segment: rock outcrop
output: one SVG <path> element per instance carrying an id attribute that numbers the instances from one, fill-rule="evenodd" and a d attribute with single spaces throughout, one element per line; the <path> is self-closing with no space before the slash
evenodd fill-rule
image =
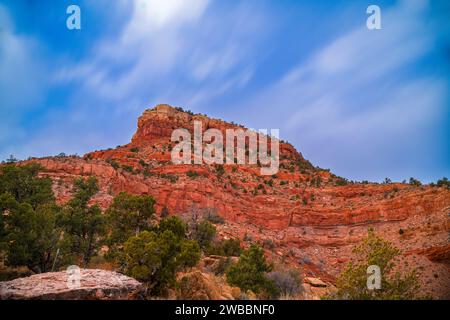
<path id="1" fill-rule="evenodd" d="M 80 269 L 80 274 L 79 283 L 72 281 L 71 276 L 68 272 L 56 272 L 39 274 L 24 278 L 20 278 L 5 282 L 0 282 L 0 300 L 13 299 L 67 300 L 107 300 L 126 299 L 141 288 L 141 283 L 134 279 L 115 272 L 95 269 Z"/>
<path id="2" fill-rule="evenodd" d="M 274 176 L 261 176 L 258 165 L 174 165 L 170 160 L 170 152 L 175 144 L 170 141 L 172 130 L 179 128 L 185 128 L 192 132 L 194 120 L 202 121 L 203 129 L 215 128 L 223 132 L 227 129 L 243 127 L 201 115 L 195 115 L 167 105 L 161 105 L 144 112 L 138 121 L 138 128 L 129 144 L 112 149 L 92 152 L 82 157 L 55 157 L 30 160 L 39 163 L 47 170 L 42 174 L 52 178 L 57 201 L 64 202 L 70 198 L 73 179 L 94 175 L 99 179 L 100 191 L 93 201 L 106 208 L 116 194 L 122 191 L 137 194 L 149 194 L 155 198 L 157 213 L 166 208 L 170 214 L 182 214 L 188 211 L 206 209 L 215 211 L 227 221 L 218 227 L 221 237 L 238 237 L 251 241 L 260 241 L 273 244 L 266 247 L 267 254 L 303 269 L 306 276 L 318 277 L 331 283 L 353 255 L 351 250 L 366 234 L 369 227 L 402 249 L 406 263 L 419 269 L 423 276 L 426 293 L 439 297 L 449 297 L 450 289 L 449 233 L 450 229 L 450 190 L 443 187 L 419 186 L 397 183 L 384 184 L 366 183 L 350 183 L 326 170 L 312 166 L 291 144 L 280 142 L 280 171 Z"/>
<path id="3" fill-rule="evenodd" d="M 235 300 L 241 298 L 241 291 L 239 288 L 228 285 L 223 277 L 218 277 L 211 273 L 203 272 L 200 270 L 192 270 L 188 272 L 179 273 L 177 279 L 179 284 L 176 295 L 178 299 L 195 300 Z"/>

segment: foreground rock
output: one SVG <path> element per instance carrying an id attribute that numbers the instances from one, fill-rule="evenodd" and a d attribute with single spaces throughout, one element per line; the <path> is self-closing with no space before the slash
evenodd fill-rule
<path id="1" fill-rule="evenodd" d="M 193 271 L 178 274 L 179 288 L 176 293 L 177 299 L 198 300 L 234 300 L 242 298 L 240 288 L 230 286 L 226 283 L 223 277 L 218 277 L 210 273 L 203 272 L 199 270 L 191 270 Z"/>
<path id="2" fill-rule="evenodd" d="M 39 274 L 28 277 L 5 282 L 0 282 L 0 300 L 13 299 L 33 299 L 56 300 L 75 300 L 98 299 L 105 300 L 126 299 L 134 292 L 141 288 L 141 284 L 136 280 L 118 273 L 104 270 L 90 269 L 80 269 L 80 282 L 78 287 L 76 283 L 70 281 L 70 275 L 66 271 Z"/>

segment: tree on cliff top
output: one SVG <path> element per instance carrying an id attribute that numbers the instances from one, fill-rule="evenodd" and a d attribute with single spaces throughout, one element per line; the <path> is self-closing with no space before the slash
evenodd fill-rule
<path id="1" fill-rule="evenodd" d="M 396 248 L 388 241 L 381 238 L 376 235 L 373 229 L 369 229 L 368 235 L 353 251 L 356 255 L 355 261 L 349 263 L 348 265 L 338 277 L 336 285 L 338 289 L 336 293 L 325 298 L 331 299 L 360 300 L 405 300 L 424 298 L 419 296 L 420 288 L 415 270 L 402 275 L 398 272 L 394 272 L 395 268 L 395 258 L 400 255 L 400 250 Z M 381 273 L 381 288 L 369 290 L 367 285 L 368 277 L 367 271 L 369 266 L 379 266 Z"/>

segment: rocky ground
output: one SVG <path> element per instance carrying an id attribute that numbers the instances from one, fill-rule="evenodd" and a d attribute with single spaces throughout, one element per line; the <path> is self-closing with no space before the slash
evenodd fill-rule
<path id="1" fill-rule="evenodd" d="M 109 300 L 142 299 L 147 298 L 144 293 L 144 286 L 134 279 L 112 271 L 93 269 L 79 269 L 79 283 L 74 281 L 74 273 L 66 271 L 54 272 L 34 275 L 0 283 L 0 300 L 6 300 L 10 299 L 17 300 L 29 299 L 52 300 Z M 214 271 L 221 257 L 212 256 L 203 258 L 198 266 L 177 274 L 178 288 L 169 290 L 168 295 L 158 299 L 181 300 L 222 300 L 257 299 L 256 295 L 251 292 L 243 293 L 239 288 L 231 286 L 227 283 L 224 275 L 217 275 Z M 334 291 L 333 285 L 316 278 L 308 277 L 303 279 L 302 288 L 298 295 L 282 298 L 317 300 L 323 295 Z M 237 261 L 237 256 L 232 259 Z"/>

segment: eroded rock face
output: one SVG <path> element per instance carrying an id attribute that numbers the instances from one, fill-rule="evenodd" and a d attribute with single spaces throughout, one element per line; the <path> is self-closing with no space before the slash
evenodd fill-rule
<path id="1" fill-rule="evenodd" d="M 13 299 L 33 299 L 56 300 L 72 300 L 99 299 L 103 300 L 120 299 L 126 299 L 132 294 L 141 288 L 141 283 L 134 279 L 115 272 L 95 269 L 80 269 L 80 287 L 69 280 L 70 274 L 66 272 L 56 272 L 39 274 L 24 278 L 20 278 L 10 281 L 4 282 L 0 282 L 0 300 Z"/>
<path id="2" fill-rule="evenodd" d="M 113 149 L 93 152 L 81 158 L 47 158 L 35 160 L 48 170 L 42 174 L 52 178 L 54 182 L 53 188 L 59 202 L 63 203 L 70 199 L 73 180 L 80 177 L 95 176 L 99 179 L 100 191 L 93 200 L 105 209 L 117 193 L 124 191 L 135 194 L 149 194 L 155 198 L 158 214 L 165 206 L 170 214 L 182 214 L 194 208 L 213 209 L 226 220 L 226 224 L 218 226 L 220 235 L 226 237 L 250 238 L 254 241 L 270 241 L 274 246 L 267 247 L 266 253 L 274 258 L 278 258 L 304 270 L 306 276 L 318 277 L 331 283 L 352 256 L 352 248 L 366 235 L 369 227 L 401 249 L 408 265 L 418 268 L 423 274 L 425 293 L 438 297 L 449 297 L 450 289 L 449 233 L 450 229 L 450 189 L 425 186 L 417 187 L 399 183 L 387 184 L 355 183 L 343 185 L 341 180 L 328 171 L 313 167 L 294 147 L 287 143 L 280 143 L 280 170 L 276 176 L 261 176 L 258 165 L 224 165 L 222 174 L 215 165 L 174 165 L 170 160 L 171 143 L 170 138 L 173 129 L 186 128 L 192 132 L 194 119 L 203 122 L 203 130 L 214 128 L 224 131 L 239 126 L 201 115 L 193 115 L 165 105 L 161 105 L 145 111 L 139 119 L 137 130 L 130 144 Z"/>

